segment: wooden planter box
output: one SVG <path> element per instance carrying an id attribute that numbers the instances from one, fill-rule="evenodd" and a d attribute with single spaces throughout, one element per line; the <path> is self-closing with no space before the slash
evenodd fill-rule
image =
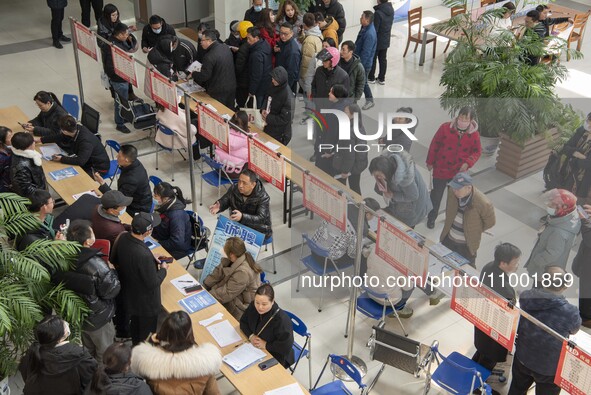
<path id="1" fill-rule="evenodd" d="M 517 179 L 541 170 L 546 166 L 550 152 L 549 143 L 544 135 L 539 135 L 525 142 L 523 146 L 513 141 L 506 135 L 501 135 L 501 140 L 496 163 L 496 168 L 503 173 L 508 175 L 513 178 Z M 554 131 L 550 133 L 553 140 L 558 135 L 558 131 Z"/>

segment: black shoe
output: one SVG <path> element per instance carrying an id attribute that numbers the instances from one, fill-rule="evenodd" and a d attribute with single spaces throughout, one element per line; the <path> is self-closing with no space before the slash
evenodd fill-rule
<path id="1" fill-rule="evenodd" d="M 54 40 L 53 42 L 53 46 L 58 49 L 62 49 L 63 47 L 59 40 Z"/>
<path id="2" fill-rule="evenodd" d="M 124 125 L 118 125 L 117 127 L 116 125 L 116 130 L 125 134 L 129 134 L 131 132 L 129 128 L 128 128 Z"/>
<path id="3" fill-rule="evenodd" d="M 71 39 L 63 35 L 60 38 L 59 36 L 59 41 L 66 42 L 71 42 Z"/>
<path id="4" fill-rule="evenodd" d="M 435 220 L 428 219 L 427 224 L 427 226 L 429 229 L 433 229 L 435 225 Z"/>

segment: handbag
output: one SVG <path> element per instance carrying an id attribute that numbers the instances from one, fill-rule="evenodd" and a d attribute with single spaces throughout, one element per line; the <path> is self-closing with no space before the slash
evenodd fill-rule
<path id="1" fill-rule="evenodd" d="M 253 124 L 261 130 L 265 127 L 265 123 L 260 112 L 257 107 L 257 102 L 256 97 L 253 96 L 253 107 L 239 108 L 247 114 L 249 119 L 249 123 Z M 248 106 L 248 99 L 245 105 Z"/>

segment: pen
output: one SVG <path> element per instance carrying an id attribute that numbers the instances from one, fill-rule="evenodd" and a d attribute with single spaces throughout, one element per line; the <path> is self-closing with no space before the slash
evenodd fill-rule
<path id="1" fill-rule="evenodd" d="M 193 281 L 184 280 L 180 280 L 177 282 L 186 283 L 193 283 Z"/>
<path id="2" fill-rule="evenodd" d="M 235 348 L 239 348 L 238 347 L 243 345 L 250 342 L 248 341 L 250 340 L 247 340 L 243 341 L 239 343 L 236 346 L 235 344 Z"/>

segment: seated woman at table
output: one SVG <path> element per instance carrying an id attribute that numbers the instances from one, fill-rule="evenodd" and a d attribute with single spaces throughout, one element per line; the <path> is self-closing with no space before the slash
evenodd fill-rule
<path id="1" fill-rule="evenodd" d="M 215 152 L 216 160 L 224 165 L 224 169 L 230 179 L 238 179 L 241 171 L 248 162 L 248 139 L 245 134 L 238 130 L 238 128 L 249 134 L 248 116 L 245 111 L 240 110 L 233 115 L 230 121 L 229 146 L 230 150 L 227 152 L 218 147 Z"/>
<path id="2" fill-rule="evenodd" d="M 51 136 L 41 138 L 41 142 L 46 143 L 57 142 L 60 146 L 65 141 L 70 141 L 69 151 L 74 155 L 70 156 L 54 155 L 52 161 L 75 166 L 80 166 L 87 173 L 91 176 L 96 172 L 103 174 L 108 172 L 110 165 L 110 160 L 105 148 L 101 143 L 97 136 L 88 130 L 84 125 L 78 124 L 76 120 L 70 115 L 66 115 L 60 119 L 59 123 L 61 135 Z"/>
<path id="3" fill-rule="evenodd" d="M 219 349 L 211 343 L 204 343 L 198 347 L 194 337 L 191 318 L 185 311 L 177 311 L 170 314 L 163 322 L 158 333 L 154 334 L 145 342 L 140 344 L 133 348 L 131 360 L 131 370 L 146 379 L 154 394 L 158 395 L 175 394 L 215 395 L 220 395 L 215 375 L 219 373 L 222 361 Z"/>
<path id="4" fill-rule="evenodd" d="M 185 111 L 178 107 L 178 114 L 175 114 L 160 104 L 156 103 L 157 112 L 156 113 L 156 119 L 167 128 L 172 130 L 175 132 L 175 136 L 166 135 L 159 129 L 157 130 L 155 138 L 156 142 L 162 146 L 169 149 L 179 149 L 187 147 L 187 138 L 186 115 Z M 191 137 L 191 146 L 196 142 L 197 127 L 191 123 L 191 127 L 189 133 Z"/>
<path id="5" fill-rule="evenodd" d="M 244 241 L 237 237 L 231 237 L 226 240 L 224 247 L 224 252 L 227 258 L 222 258 L 221 262 L 213 271 L 210 275 L 205 278 L 203 286 L 229 311 L 238 321 L 248 306 L 254 299 L 255 292 L 260 283 L 260 274 L 263 270 L 254 260 L 251 254 L 246 251 L 246 247 Z"/>
<path id="6" fill-rule="evenodd" d="M 11 144 L 11 139 L 13 134 L 12 130 L 4 126 L 0 126 L 0 192 L 11 192 L 10 170 L 11 162 L 12 152 L 10 148 Z"/>
<path id="7" fill-rule="evenodd" d="M 39 108 L 41 110 L 37 117 L 34 118 L 27 123 L 22 125 L 26 131 L 40 137 L 55 136 L 60 134 L 60 129 L 59 120 L 64 116 L 68 115 L 67 111 L 62 107 L 60 102 L 57 97 L 53 92 L 39 91 L 34 97 L 35 103 Z"/>
<path id="8" fill-rule="evenodd" d="M 512 21 L 511 17 L 515 12 L 516 7 L 510 0 L 503 5 L 505 12 L 501 18 L 496 18 L 494 22 L 494 31 L 500 34 L 500 32 L 512 29 Z"/>
<path id="9" fill-rule="evenodd" d="M 191 248 L 191 237 L 193 232 L 189 215 L 185 210 L 186 206 L 186 202 L 180 189 L 165 182 L 162 182 L 154 187 L 153 196 L 157 203 L 156 210 L 160 215 L 162 223 L 153 229 L 152 235 L 175 259 L 179 259 L 187 255 L 187 251 Z"/>
<path id="10" fill-rule="evenodd" d="M 269 284 L 263 284 L 256 290 L 255 299 L 248 307 L 240 320 L 240 329 L 248 338 L 252 345 L 260 349 L 268 351 L 283 367 L 287 368 L 292 365 L 295 361 L 294 353 L 292 347 L 294 342 L 292 322 L 288 315 L 282 310 L 274 300 L 275 297 L 273 287 Z"/>
<path id="11" fill-rule="evenodd" d="M 12 187 L 14 192 L 24 197 L 28 197 L 37 189 L 47 189 L 45 177 L 42 166 L 42 157 L 40 153 L 35 150 L 34 138 L 32 134 L 25 132 L 18 132 L 13 135 L 11 140 L 13 153 L 10 170 Z"/>

